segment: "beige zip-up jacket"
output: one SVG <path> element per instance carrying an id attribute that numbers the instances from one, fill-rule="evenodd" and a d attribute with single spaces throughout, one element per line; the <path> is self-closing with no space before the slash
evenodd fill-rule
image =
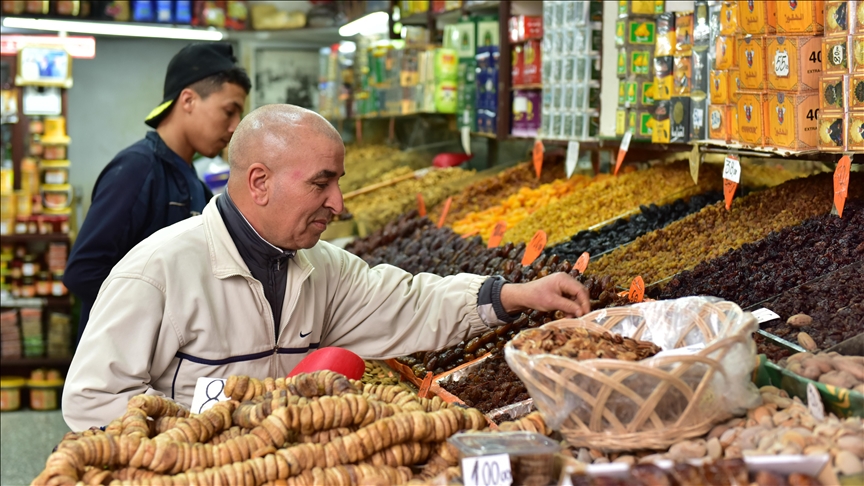
<path id="1" fill-rule="evenodd" d="M 167 396 L 189 408 L 197 378 L 247 375 L 260 378 L 285 376 L 308 353 L 320 347 L 334 346 L 348 349 L 367 359 L 381 359 L 445 347 L 489 329 L 477 310 L 478 291 L 487 277 L 463 274 L 444 278 L 430 274 L 413 275 L 390 265 L 370 267 L 358 257 L 322 241 L 309 250 L 299 250 L 290 264 L 279 335 L 275 336 L 273 318 L 260 281 L 255 280 L 237 251 L 213 199 L 201 215 L 160 230 L 136 246 L 114 268 L 101 287 L 67 377 L 62 404 L 64 419 L 73 431 L 104 425 L 124 414 L 129 397 L 142 393 Z"/>

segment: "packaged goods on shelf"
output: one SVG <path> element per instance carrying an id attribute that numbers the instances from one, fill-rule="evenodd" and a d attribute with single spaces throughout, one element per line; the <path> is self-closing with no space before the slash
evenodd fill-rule
<path id="1" fill-rule="evenodd" d="M 818 149 L 818 138 L 817 134 L 819 105 L 818 93 L 814 92 L 796 93 L 777 92 L 769 94 L 765 112 L 765 136 L 764 145 L 803 151 Z"/>
<path id="2" fill-rule="evenodd" d="M 23 354 L 27 357 L 34 357 L 43 356 L 45 351 L 45 341 L 42 326 L 42 313 L 41 309 L 33 308 L 21 308 L 20 313 L 23 348 Z"/>
<path id="3" fill-rule="evenodd" d="M 769 35 L 777 32 L 777 19 L 776 4 L 781 2 L 762 1 L 738 1 L 736 8 L 738 15 L 737 25 L 743 33 L 754 35 Z"/>
<path id="4" fill-rule="evenodd" d="M 847 146 L 847 134 L 846 124 L 848 113 L 838 114 L 822 113 L 821 110 L 817 118 L 818 126 L 817 132 L 819 149 L 825 152 L 843 152 Z"/>
<path id="5" fill-rule="evenodd" d="M 774 36 L 768 36 L 766 50 L 767 76 L 767 86 L 768 90 L 793 91 L 810 91 L 818 89 L 819 78 L 822 72 L 821 50 L 822 38 L 815 36 L 794 37 Z"/>
<path id="6" fill-rule="evenodd" d="M 802 34 L 821 35 L 824 31 L 824 1 L 816 0 L 811 1 L 781 1 L 773 2 L 776 4 L 777 34 Z"/>
<path id="7" fill-rule="evenodd" d="M 21 333 L 18 323 L 18 311 L 13 309 L 0 312 L 0 357 L 7 358 L 20 358 L 22 354 Z"/>
<path id="8" fill-rule="evenodd" d="M 657 166 L 647 170 L 621 175 L 616 178 L 600 181 L 562 199 L 558 203 L 541 208 L 512 228 L 508 228 L 503 241 L 528 242 L 538 230 L 544 230 L 547 234 L 547 244 L 551 246 L 567 240 L 572 235 L 591 226 L 620 216 L 628 211 L 632 211 L 642 204 L 649 204 L 671 196 L 681 197 L 711 190 L 718 190 L 721 182 L 719 171 L 707 170 L 700 177 L 699 185 L 694 185 L 690 176 L 688 163 L 680 163 Z"/>
<path id="9" fill-rule="evenodd" d="M 694 267 L 701 262 L 715 258 L 730 250 L 766 237 L 770 232 L 801 223 L 808 218 L 829 212 L 832 205 L 833 180 L 831 174 L 822 174 L 802 179 L 792 180 L 775 187 L 751 194 L 737 200 L 728 212 L 722 202 L 705 208 L 701 211 L 641 237 L 631 244 L 604 256 L 589 266 L 589 273 L 611 276 L 617 280 L 628 281 L 641 275 L 646 283 L 655 282 Z M 864 182 L 853 173 L 850 189 L 858 185 L 864 188 Z"/>
<path id="10" fill-rule="evenodd" d="M 828 37 L 822 38 L 823 51 L 822 53 L 823 63 L 823 73 L 834 73 L 841 74 L 849 72 L 850 60 L 850 37 L 842 37 L 838 38 Z"/>

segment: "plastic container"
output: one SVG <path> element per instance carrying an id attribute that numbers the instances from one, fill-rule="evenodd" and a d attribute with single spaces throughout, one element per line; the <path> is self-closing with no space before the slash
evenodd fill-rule
<path id="1" fill-rule="evenodd" d="M 31 375 L 31 379 L 26 382 L 30 392 L 30 409 L 40 411 L 58 410 L 64 382 L 57 371 L 49 370 L 46 374 L 38 370 Z"/>
<path id="2" fill-rule="evenodd" d="M 73 192 L 72 186 L 68 184 L 44 184 L 42 187 L 43 205 L 46 210 L 64 210 L 69 208 L 72 202 Z"/>
<path id="3" fill-rule="evenodd" d="M 11 411 L 18 410 L 21 406 L 21 392 L 26 383 L 25 378 L 13 377 L 2 377 L 0 380 L 0 412 Z"/>
<path id="4" fill-rule="evenodd" d="M 67 160 L 43 160 L 41 163 L 41 168 L 43 172 L 43 180 L 45 185 L 57 185 L 68 184 L 69 180 L 69 174 L 70 162 Z"/>
<path id="5" fill-rule="evenodd" d="M 508 454 L 511 462 L 512 484 L 531 486 L 543 486 L 554 483 L 554 457 L 561 447 L 559 443 L 541 434 L 526 432 L 497 432 L 487 433 L 456 434 L 447 440 L 461 452 L 463 457 L 473 457 L 500 454 Z M 463 470 L 463 477 L 467 473 Z"/>

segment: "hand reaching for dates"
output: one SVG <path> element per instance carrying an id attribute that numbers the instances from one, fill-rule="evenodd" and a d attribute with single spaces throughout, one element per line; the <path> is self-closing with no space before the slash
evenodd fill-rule
<path id="1" fill-rule="evenodd" d="M 517 284 L 505 284 L 501 291 L 501 302 L 505 310 L 510 314 L 531 309 L 543 312 L 561 311 L 568 317 L 579 317 L 590 312 L 590 297 L 584 286 L 575 279 L 566 273 L 560 272 L 530 282 Z"/>

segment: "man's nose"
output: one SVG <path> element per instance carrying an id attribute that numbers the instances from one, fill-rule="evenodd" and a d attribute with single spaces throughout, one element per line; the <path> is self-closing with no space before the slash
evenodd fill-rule
<path id="1" fill-rule="evenodd" d="M 340 188 L 335 184 L 335 188 L 331 190 L 331 194 L 328 197 L 325 206 L 329 209 L 335 214 L 340 214 L 344 209 L 344 202 L 342 193 Z"/>

